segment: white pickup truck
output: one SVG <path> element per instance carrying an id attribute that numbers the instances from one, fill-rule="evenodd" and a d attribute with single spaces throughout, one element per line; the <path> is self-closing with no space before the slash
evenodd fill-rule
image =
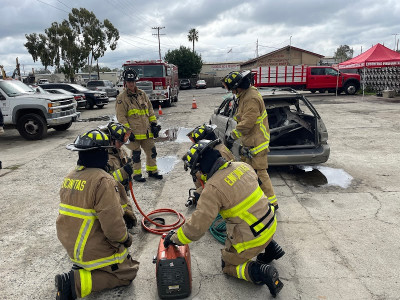
<path id="1" fill-rule="evenodd" d="M 77 104 L 73 97 L 68 95 L 61 95 L 37 93 L 27 85 L 17 80 L 0 80 L 0 106 L 4 119 L 5 126 L 17 128 L 21 136 L 29 140 L 39 140 L 46 136 L 48 128 L 52 128 L 58 131 L 62 131 L 67 130 L 80 116 L 80 112 L 76 111 Z"/>

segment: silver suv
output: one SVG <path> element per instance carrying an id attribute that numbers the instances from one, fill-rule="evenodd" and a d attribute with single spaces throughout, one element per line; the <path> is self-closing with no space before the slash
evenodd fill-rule
<path id="1" fill-rule="evenodd" d="M 91 80 L 93 81 L 88 81 L 86 86 L 87 86 L 88 89 L 93 90 L 101 91 L 106 92 L 107 96 L 110 97 L 116 97 L 119 93 L 118 89 L 116 89 L 111 81 L 107 80 Z"/>
<path id="2" fill-rule="evenodd" d="M 268 160 L 268 165 L 305 165 L 325 163 L 328 160 L 330 152 L 330 148 L 327 142 L 328 138 L 328 132 L 320 116 L 309 100 L 303 95 L 290 88 L 260 88 L 259 91 L 263 98 L 267 112 L 270 131 L 270 138 Z M 237 109 L 237 102 L 230 93 L 223 101 L 219 107 L 215 108 L 209 123 L 217 125 L 215 132 L 218 137 L 224 142 L 236 126 L 236 122 L 233 117 Z M 238 158 L 240 157 L 239 153 L 240 145 L 237 139 L 232 148 L 233 154 Z"/>

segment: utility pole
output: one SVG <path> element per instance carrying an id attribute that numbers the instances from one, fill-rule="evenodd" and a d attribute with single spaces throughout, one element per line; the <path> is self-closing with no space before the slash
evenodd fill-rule
<path id="1" fill-rule="evenodd" d="M 396 34 L 391 34 L 395 36 L 394 49 L 393 49 L 395 52 L 396 48 L 396 38 L 398 34 L 399 36 L 399 33 L 394 33 Z"/>
<path id="2" fill-rule="evenodd" d="M 258 52 L 258 40 L 257 38 L 256 45 L 256 57 L 257 59 L 259 55 Z"/>
<path id="3" fill-rule="evenodd" d="M 159 58 L 161 61 L 161 55 L 160 40 L 160 35 L 166 35 L 164 34 L 160 34 L 160 30 L 166 28 L 164 27 L 152 27 L 152 29 L 156 29 L 157 31 L 157 33 L 152 35 L 156 36 L 157 34 L 159 46 Z"/>

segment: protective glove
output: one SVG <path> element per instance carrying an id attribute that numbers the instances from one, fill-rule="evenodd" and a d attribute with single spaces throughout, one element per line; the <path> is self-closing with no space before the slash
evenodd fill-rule
<path id="1" fill-rule="evenodd" d="M 129 248 L 132 244 L 132 236 L 129 232 L 128 235 L 127 240 L 122 244 L 127 248 Z"/>
<path id="2" fill-rule="evenodd" d="M 241 145 L 239 149 L 239 153 L 243 156 L 250 159 L 254 156 L 251 153 L 249 148 L 247 147 L 245 147 Z"/>
<path id="3" fill-rule="evenodd" d="M 132 143 L 133 142 L 136 140 L 135 136 L 131 131 L 130 137 L 129 135 L 129 139 Z"/>
<path id="4" fill-rule="evenodd" d="M 161 126 L 156 124 L 157 123 L 151 123 L 151 131 L 153 134 L 154 138 L 155 138 L 159 137 L 159 133 L 161 129 Z"/>
<path id="5" fill-rule="evenodd" d="M 165 236 L 164 241 L 163 243 L 165 248 L 167 248 L 171 245 L 176 245 L 171 239 L 171 237 L 176 233 L 174 232 L 176 231 L 172 230 Z"/>
<path id="6" fill-rule="evenodd" d="M 126 163 L 123 167 L 123 168 L 128 175 L 129 176 L 131 176 L 133 173 L 132 163 L 130 162 Z"/>
<path id="7" fill-rule="evenodd" d="M 128 229 L 132 229 L 133 227 L 137 226 L 137 219 L 133 212 L 129 210 L 126 210 L 124 213 L 123 217 L 126 224 L 126 226 Z"/>
<path id="8" fill-rule="evenodd" d="M 232 149 L 234 141 L 235 141 L 231 136 L 227 136 L 225 140 L 226 147 L 230 150 Z"/>

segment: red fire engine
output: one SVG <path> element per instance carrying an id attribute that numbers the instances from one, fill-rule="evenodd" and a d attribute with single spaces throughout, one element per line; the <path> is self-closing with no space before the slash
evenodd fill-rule
<path id="1" fill-rule="evenodd" d="M 171 106 L 172 102 L 178 101 L 179 86 L 178 77 L 178 67 L 163 60 L 155 60 L 137 61 L 131 60 L 125 62 L 122 66 L 124 70 L 129 67 L 134 69 L 137 73 L 140 79 L 135 83 L 141 90 L 145 91 L 153 105 Z"/>

